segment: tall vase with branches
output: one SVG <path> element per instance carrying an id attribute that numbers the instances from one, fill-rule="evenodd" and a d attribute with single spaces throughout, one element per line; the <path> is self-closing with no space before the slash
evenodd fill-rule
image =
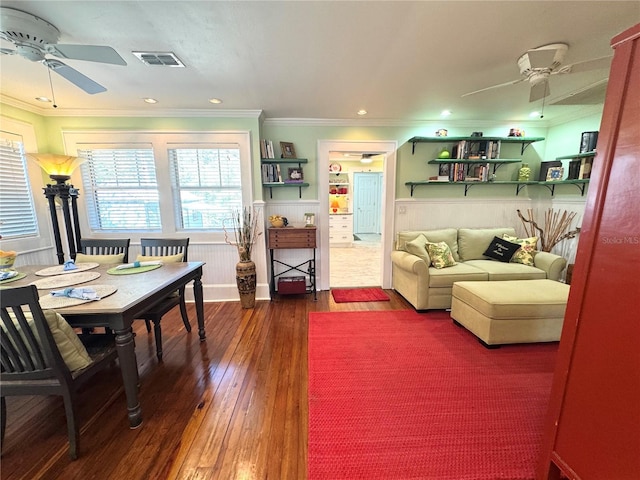
<path id="1" fill-rule="evenodd" d="M 236 280 L 241 302 L 242 308 L 252 308 L 255 306 L 256 280 L 256 272 L 255 263 L 251 260 L 252 248 L 261 233 L 258 230 L 258 215 L 254 208 L 245 207 L 241 210 L 235 210 L 231 218 L 233 234 L 231 238 L 223 222 L 223 229 L 226 243 L 236 247 L 239 257 L 239 261 L 236 265 Z"/>
<path id="2" fill-rule="evenodd" d="M 549 252 L 559 243 L 563 240 L 576 237 L 580 231 L 579 227 L 569 230 L 576 215 L 576 212 L 560 211 L 549 208 L 544 214 L 544 222 L 542 226 L 535 218 L 535 215 L 532 209 L 527 209 L 526 218 L 518 208 L 517 213 L 523 224 L 525 232 L 530 236 L 537 236 L 540 241 L 540 251 Z"/>

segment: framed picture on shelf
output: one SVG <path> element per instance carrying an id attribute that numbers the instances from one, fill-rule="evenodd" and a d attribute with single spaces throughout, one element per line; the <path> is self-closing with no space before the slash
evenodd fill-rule
<path id="1" fill-rule="evenodd" d="M 297 158 L 296 155 L 295 149 L 293 143 L 287 142 L 280 142 L 280 145 L 282 153 L 282 158 Z"/>
<path id="2" fill-rule="evenodd" d="M 288 168 L 288 173 L 287 180 L 285 180 L 289 183 L 299 183 L 303 182 L 304 177 L 302 168 L 298 167 L 296 168 Z"/>
<path id="3" fill-rule="evenodd" d="M 547 171 L 546 181 L 559 181 L 563 180 L 564 168 L 562 167 L 550 167 Z"/>
<path id="4" fill-rule="evenodd" d="M 538 180 L 542 182 L 547 181 L 548 172 L 551 168 L 563 166 L 561 161 L 547 161 L 540 163 L 540 171 L 539 175 Z"/>

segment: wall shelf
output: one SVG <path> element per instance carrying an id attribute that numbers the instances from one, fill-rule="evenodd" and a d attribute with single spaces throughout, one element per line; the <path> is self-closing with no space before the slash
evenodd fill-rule
<path id="1" fill-rule="evenodd" d="M 268 188 L 271 200 L 273 197 L 273 188 L 289 188 L 293 187 L 298 188 L 300 199 L 302 196 L 302 187 L 309 187 L 310 184 L 305 182 L 262 182 L 263 188 Z M 269 165 L 280 164 L 297 165 L 300 167 L 308 162 L 308 159 L 304 158 L 281 158 L 277 159 L 265 158 L 261 158 L 261 165 Z"/>
<path id="2" fill-rule="evenodd" d="M 581 191 L 581 195 L 584 195 L 586 186 L 589 182 L 589 179 L 576 179 L 574 180 L 566 180 L 549 182 L 531 181 L 524 182 L 520 181 L 496 181 L 490 182 L 468 181 L 447 182 L 441 181 L 422 181 L 406 182 L 405 185 L 409 187 L 412 197 L 416 187 L 428 185 L 464 185 L 464 196 L 467 196 L 468 191 L 472 186 L 479 185 L 489 186 L 494 185 L 516 185 L 516 197 L 525 186 L 538 185 L 547 187 L 553 197 L 556 185 L 575 185 Z"/>
<path id="3" fill-rule="evenodd" d="M 417 136 L 409 139 L 408 142 L 412 144 L 412 154 L 415 154 L 415 145 L 418 143 L 453 143 L 461 141 L 499 141 L 503 143 L 514 143 L 521 144 L 521 154 L 523 154 L 526 147 L 532 143 L 545 140 L 545 137 L 488 137 L 468 136 L 424 137 Z"/>

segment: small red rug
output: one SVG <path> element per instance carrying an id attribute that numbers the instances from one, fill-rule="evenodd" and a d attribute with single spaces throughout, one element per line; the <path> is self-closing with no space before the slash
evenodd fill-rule
<path id="1" fill-rule="evenodd" d="M 332 289 L 331 292 L 335 302 L 338 303 L 361 302 L 390 301 L 389 296 L 380 288 L 358 288 L 356 289 Z"/>
<path id="2" fill-rule="evenodd" d="M 485 349 L 469 331 L 454 325 L 446 312 L 417 313 L 411 310 L 398 311 L 336 312 L 311 312 L 309 318 L 309 407 L 308 480 L 396 479 L 463 480 L 533 479 L 541 449 L 543 430 L 558 344 L 507 345 L 495 350 Z"/>

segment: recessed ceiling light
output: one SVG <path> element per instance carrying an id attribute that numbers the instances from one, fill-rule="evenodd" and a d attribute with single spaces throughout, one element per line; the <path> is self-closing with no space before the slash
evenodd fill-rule
<path id="1" fill-rule="evenodd" d="M 210 98 L 209 101 L 210 103 L 215 104 L 219 104 L 223 103 L 221 99 L 217 98 Z"/>
<path id="2" fill-rule="evenodd" d="M 144 101 L 145 102 L 149 104 L 154 104 L 158 102 L 156 99 L 148 97 L 143 99 Z"/>
<path id="3" fill-rule="evenodd" d="M 357 113 L 357 115 L 362 116 L 366 115 L 368 112 L 364 109 L 360 109 Z"/>
<path id="4" fill-rule="evenodd" d="M 49 98 L 42 96 L 38 97 L 35 97 L 36 100 L 42 102 L 51 102 L 51 100 Z"/>
<path id="5" fill-rule="evenodd" d="M 536 111 L 534 111 L 529 114 L 529 117 L 536 117 L 540 115 L 540 112 Z"/>
<path id="6" fill-rule="evenodd" d="M 444 110 L 441 112 L 441 116 L 446 116 L 444 117 L 451 115 L 452 112 L 449 110 Z"/>

